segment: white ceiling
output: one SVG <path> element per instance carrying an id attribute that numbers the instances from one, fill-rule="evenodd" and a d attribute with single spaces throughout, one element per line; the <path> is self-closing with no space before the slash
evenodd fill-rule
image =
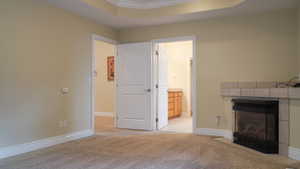
<path id="1" fill-rule="evenodd" d="M 92 7 L 84 3 L 80 0 L 45 0 L 61 8 L 68 10 L 95 21 L 98 23 L 106 25 L 117 29 L 124 28 L 144 26 L 155 25 L 193 20 L 205 19 L 214 17 L 229 16 L 238 15 L 251 14 L 264 11 L 287 8 L 297 8 L 299 4 L 299 0 L 247 0 L 243 3 L 235 7 L 217 10 L 210 11 L 184 15 L 170 16 L 147 19 L 133 18 L 124 17 L 120 16 L 115 16 L 107 12 L 97 8 Z"/>
<path id="2" fill-rule="evenodd" d="M 182 3 L 194 1 L 196 0 L 105 0 L 112 4 L 121 7 L 132 8 L 141 9 L 145 9 L 158 8 L 168 6 L 170 6 Z"/>

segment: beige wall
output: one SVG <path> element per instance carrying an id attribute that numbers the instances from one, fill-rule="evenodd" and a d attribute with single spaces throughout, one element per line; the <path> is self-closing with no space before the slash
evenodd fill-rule
<path id="1" fill-rule="evenodd" d="M 53 7 L 43 2 L 36 0 L 0 0 L 0 7 L 0 80 L 0 147 L 5 146 L 28 142 L 44 138 L 87 129 L 90 129 L 90 88 L 89 83 L 92 48 L 91 34 L 93 33 L 111 38 L 116 40 L 116 32 L 109 28 L 99 25 L 58 8 Z M 60 96 L 59 92 L 61 87 L 66 87 L 70 88 L 70 93 L 64 96 Z M 58 124 L 60 120 L 68 120 L 68 127 L 60 128 Z"/>
<path id="2" fill-rule="evenodd" d="M 294 100 L 290 102 L 290 138 L 291 136 L 290 142 L 290 146 L 300 148 L 300 133 L 299 135 L 300 127 L 299 123 L 300 121 L 300 100 Z M 297 17 L 298 25 L 298 63 L 298 71 L 300 74 L 300 7 L 298 10 L 298 19 Z"/>
<path id="3" fill-rule="evenodd" d="M 0 147 L 22 143 L 75 131 L 88 129 L 90 122 L 90 97 L 89 74 L 91 62 L 91 47 L 92 43 L 90 38 L 92 33 L 116 39 L 117 35 L 115 31 L 49 5 L 37 0 L 1 0 L 0 5 L 0 80 L 0 115 Z M 197 35 L 198 81 L 197 91 L 198 97 L 198 128 L 214 128 L 231 129 L 230 112 L 226 112 L 227 105 L 220 96 L 219 85 L 223 81 L 286 80 L 295 75 L 299 71 L 300 63 L 297 65 L 297 16 L 295 10 L 283 10 L 265 13 L 255 16 L 239 16 L 175 24 L 132 29 L 124 29 L 119 32 L 119 39 L 123 42 L 147 41 L 153 39 L 180 36 Z M 299 130 L 299 116 L 295 112 L 299 112 L 299 106 L 292 106 L 292 120 L 291 124 L 292 146 L 299 147 L 299 135 L 295 132 Z M 70 94 L 63 96 L 59 95 L 59 90 L 63 87 L 70 87 Z M 58 124 L 60 120 L 67 120 L 69 124 L 67 128 L 60 128 Z M 218 115 L 223 116 L 221 123 L 218 127 L 214 119 Z M 293 101 L 292 105 L 299 105 Z"/>
<path id="4" fill-rule="evenodd" d="M 95 41 L 95 54 L 96 66 L 97 76 L 95 80 L 95 111 L 98 112 L 114 112 L 115 94 L 115 90 L 114 81 L 108 81 L 107 78 L 107 57 L 110 56 L 115 56 L 115 45 L 114 45 L 100 41 Z"/>
<path id="5" fill-rule="evenodd" d="M 182 112 L 188 113 L 189 115 L 191 111 L 190 107 L 191 103 L 190 95 L 191 85 L 190 80 L 191 82 L 190 75 L 191 77 L 190 61 L 192 57 L 193 47 L 192 41 L 187 41 L 183 42 L 179 42 L 165 43 L 162 44 L 165 50 L 168 57 L 168 87 L 171 88 L 178 88 L 183 90 L 183 99 Z"/>
<path id="6" fill-rule="evenodd" d="M 298 74 L 300 77 L 300 6 L 298 9 L 298 16 L 297 20 L 298 24 L 297 27 L 298 25 L 298 47 L 297 45 L 298 49 Z"/>
<path id="7" fill-rule="evenodd" d="M 197 62 L 198 72 L 197 78 L 198 84 L 197 88 L 198 100 L 198 128 L 212 128 L 231 129 L 231 119 L 230 114 L 223 108 L 227 106 L 220 95 L 220 83 L 223 81 L 259 81 L 286 80 L 293 76 L 297 73 L 297 52 L 296 48 L 297 40 L 296 33 L 297 35 L 296 11 L 291 9 L 263 13 L 251 16 L 238 16 L 183 23 L 156 26 L 140 28 L 121 30 L 119 36 L 119 40 L 124 43 L 127 42 L 148 41 L 152 39 L 181 36 L 193 35 L 197 35 Z M 216 125 L 216 116 L 222 115 L 220 126 Z"/>

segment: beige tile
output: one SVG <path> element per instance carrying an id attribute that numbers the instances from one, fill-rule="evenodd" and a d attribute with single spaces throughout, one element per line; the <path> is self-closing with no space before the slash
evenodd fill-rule
<path id="1" fill-rule="evenodd" d="M 279 120 L 282 121 L 289 121 L 289 100 L 287 99 L 280 99 L 279 102 Z"/>
<path id="2" fill-rule="evenodd" d="M 238 82 L 222 82 L 221 84 L 221 88 L 224 89 L 238 88 Z"/>
<path id="3" fill-rule="evenodd" d="M 300 88 L 289 88 L 289 97 L 295 99 L 300 99 Z"/>
<path id="4" fill-rule="evenodd" d="M 276 98 L 288 98 L 288 92 L 289 94 L 288 89 L 289 88 L 271 88 L 270 92 L 270 96 Z"/>
<path id="5" fill-rule="evenodd" d="M 288 156 L 288 144 L 279 144 L 279 154 L 283 156 Z"/>
<path id="6" fill-rule="evenodd" d="M 257 82 L 240 82 L 238 83 L 239 87 L 240 88 L 256 88 L 257 86 Z"/>
<path id="7" fill-rule="evenodd" d="M 290 82 L 284 82 L 280 81 L 282 82 L 277 82 L 277 88 L 288 88 L 289 87 L 288 84 Z"/>
<path id="8" fill-rule="evenodd" d="M 221 96 L 230 96 L 230 89 L 226 88 L 221 88 L 220 92 L 221 90 Z"/>
<path id="9" fill-rule="evenodd" d="M 277 82 L 257 82 L 257 88 L 276 88 L 277 86 Z"/>
<path id="10" fill-rule="evenodd" d="M 254 89 L 252 88 L 247 89 L 249 88 L 242 88 L 241 91 L 241 96 L 249 96 L 253 97 L 254 95 Z"/>
<path id="11" fill-rule="evenodd" d="M 280 121 L 279 124 L 279 143 L 286 144 L 290 143 L 289 142 L 289 122 L 287 121 Z"/>
<path id="12" fill-rule="evenodd" d="M 241 90 L 239 89 L 229 89 L 229 92 L 230 96 L 241 96 Z"/>
<path id="13" fill-rule="evenodd" d="M 257 88 L 255 89 L 254 90 L 254 96 L 257 97 L 270 97 L 270 89 L 268 88 Z"/>
<path id="14" fill-rule="evenodd" d="M 224 88 L 220 90 L 221 94 L 221 96 L 229 97 L 230 96 L 240 96 L 240 89 L 236 88 L 231 89 L 227 88 Z"/>

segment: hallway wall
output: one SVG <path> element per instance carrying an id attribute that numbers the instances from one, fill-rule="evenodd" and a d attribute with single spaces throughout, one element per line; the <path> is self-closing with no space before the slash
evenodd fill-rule
<path id="1" fill-rule="evenodd" d="M 115 85 L 114 81 L 108 81 L 107 78 L 107 57 L 110 56 L 115 56 L 116 46 L 111 44 L 100 41 L 96 41 L 95 46 L 95 56 L 97 76 L 95 79 L 95 111 L 98 112 L 105 112 L 114 113 L 115 107 L 114 109 L 115 97 Z"/>

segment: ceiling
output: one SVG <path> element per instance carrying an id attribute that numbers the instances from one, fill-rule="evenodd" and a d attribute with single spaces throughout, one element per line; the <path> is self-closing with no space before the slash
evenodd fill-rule
<path id="1" fill-rule="evenodd" d="M 161 7 L 170 6 L 174 5 L 189 2 L 194 1 L 196 0 L 105 0 L 112 4 L 121 7 L 129 8 L 144 9 L 159 8 Z"/>
<path id="2" fill-rule="evenodd" d="M 88 18 L 102 24 L 112 27 L 116 29 L 136 27 L 163 24 L 193 20 L 205 19 L 215 17 L 229 16 L 251 14 L 271 10 L 290 8 L 297 8 L 299 4 L 299 0 L 44 0 L 58 7 L 66 9 L 77 14 Z M 132 2 L 125 4 L 127 7 L 123 5 L 125 1 Z M 161 1 L 168 1 L 169 3 L 166 2 L 162 5 Z M 138 7 L 144 5 L 144 7 Z"/>

